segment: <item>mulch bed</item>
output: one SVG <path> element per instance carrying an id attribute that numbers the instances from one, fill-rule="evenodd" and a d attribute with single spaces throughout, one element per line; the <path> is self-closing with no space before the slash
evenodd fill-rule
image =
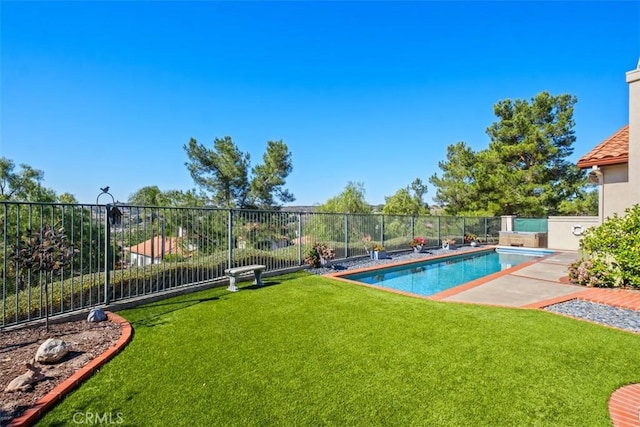
<path id="1" fill-rule="evenodd" d="M 116 343 L 121 334 L 121 328 L 118 324 L 107 321 L 95 323 L 83 320 L 60 323 L 50 324 L 48 333 L 44 324 L 2 331 L 0 337 L 0 425 L 6 425 L 11 419 L 16 417 L 35 404 L 51 390 L 93 359 L 101 354 Z M 8 392 L 4 391 L 7 386 L 13 379 L 27 371 L 25 364 L 33 360 L 39 346 L 48 338 L 55 338 L 63 340 L 70 345 L 71 350 L 60 362 L 53 364 L 44 364 L 36 362 L 35 366 L 48 378 L 35 384 L 30 391 L 22 391 Z"/>

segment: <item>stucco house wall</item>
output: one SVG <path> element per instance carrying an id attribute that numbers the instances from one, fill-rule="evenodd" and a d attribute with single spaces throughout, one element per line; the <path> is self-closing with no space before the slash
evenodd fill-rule
<path id="1" fill-rule="evenodd" d="M 619 165 L 613 165 L 606 167 L 602 167 L 603 173 L 603 182 L 599 192 L 599 206 L 602 208 L 599 215 L 603 218 L 611 217 L 615 213 L 623 213 L 625 208 L 629 207 L 629 195 L 630 189 L 628 173 L 629 168 L 627 164 L 621 164 Z"/>
<path id="2" fill-rule="evenodd" d="M 585 230 L 592 227 L 600 225 L 599 217 L 595 216 L 552 216 L 548 218 L 548 248 L 556 250 L 579 250 L 579 243 Z"/>

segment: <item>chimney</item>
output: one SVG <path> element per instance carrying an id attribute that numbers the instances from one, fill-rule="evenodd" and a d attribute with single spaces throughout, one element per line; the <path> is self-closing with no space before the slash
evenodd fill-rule
<path id="1" fill-rule="evenodd" d="M 629 161 L 628 165 L 629 177 L 629 187 L 631 200 L 632 204 L 640 203 L 640 61 L 639 59 L 637 68 L 626 73 L 626 81 L 629 86 Z"/>

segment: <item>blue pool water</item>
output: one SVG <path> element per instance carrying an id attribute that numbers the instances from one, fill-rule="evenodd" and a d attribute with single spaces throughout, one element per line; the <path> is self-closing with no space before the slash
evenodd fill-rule
<path id="1" fill-rule="evenodd" d="M 432 295 L 451 288 L 512 267 L 548 254 L 543 252 L 537 253 L 533 252 L 517 253 L 510 251 L 501 253 L 494 251 L 452 257 L 436 260 L 422 262 L 342 276 L 346 279 L 426 296 Z"/>

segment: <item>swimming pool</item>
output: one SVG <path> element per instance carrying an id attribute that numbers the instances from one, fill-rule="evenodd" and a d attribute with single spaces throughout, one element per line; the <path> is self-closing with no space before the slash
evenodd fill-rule
<path id="1" fill-rule="evenodd" d="M 425 296 L 430 296 L 460 285 L 513 267 L 520 264 L 534 260 L 553 252 L 543 251 L 536 252 L 498 249 L 497 251 L 486 251 L 441 258 L 351 274 L 340 275 L 341 278 L 367 284 Z"/>

